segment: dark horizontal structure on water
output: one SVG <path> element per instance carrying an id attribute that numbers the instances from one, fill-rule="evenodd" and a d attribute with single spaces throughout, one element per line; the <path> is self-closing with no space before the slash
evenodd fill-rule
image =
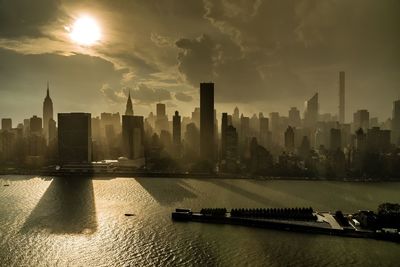
<path id="1" fill-rule="evenodd" d="M 209 208 L 203 209 L 199 212 L 193 212 L 189 209 L 181 209 L 177 208 L 172 214 L 172 219 L 176 221 L 187 222 L 191 221 L 195 222 L 238 225 L 253 227 L 308 233 L 330 235 L 359 238 L 367 238 L 400 242 L 400 234 L 398 229 L 390 228 L 370 229 L 360 227 L 359 223 L 356 218 L 359 218 L 359 214 L 363 214 L 364 210 L 352 215 L 350 214 L 344 215 L 339 211 L 334 214 L 327 212 L 315 212 L 310 208 L 277 208 L 237 209 L 233 209 L 229 212 L 224 208 Z"/>
<path id="2" fill-rule="evenodd" d="M 274 180 L 297 181 L 332 181 L 355 182 L 378 182 L 368 178 L 362 179 L 353 179 L 347 178 L 335 180 L 325 178 L 307 177 L 289 177 L 267 176 L 255 176 L 250 174 L 246 175 L 242 174 L 218 173 L 194 172 L 165 172 L 133 170 L 131 171 L 116 171 L 94 170 L 90 168 L 73 170 L 50 170 L 46 169 L 42 170 L 33 169 L 35 170 L 27 169 L 11 169 L 0 169 L 0 175 L 30 175 L 41 176 L 64 177 L 124 177 L 130 178 L 128 177 L 171 178 L 203 178 L 234 179 L 242 179 L 265 180 Z M 390 180 L 381 179 L 379 182 L 386 181 L 394 181 Z"/>

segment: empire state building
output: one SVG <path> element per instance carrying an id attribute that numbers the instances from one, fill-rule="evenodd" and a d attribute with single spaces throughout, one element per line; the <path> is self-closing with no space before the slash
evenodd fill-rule
<path id="1" fill-rule="evenodd" d="M 50 99 L 49 90 L 49 84 L 47 81 L 47 94 L 44 100 L 43 105 L 43 124 L 44 132 L 46 139 L 47 143 L 49 140 L 49 121 L 53 119 L 53 103 L 51 97 Z"/>

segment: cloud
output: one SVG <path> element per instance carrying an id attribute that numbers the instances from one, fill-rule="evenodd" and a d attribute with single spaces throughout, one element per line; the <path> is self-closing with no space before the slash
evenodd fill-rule
<path id="1" fill-rule="evenodd" d="M 187 102 L 191 102 L 193 99 L 193 97 L 185 93 L 181 92 L 177 92 L 176 94 L 175 92 L 175 97 L 178 101 Z"/>
<path id="2" fill-rule="evenodd" d="M 243 53 L 232 40 L 227 39 L 215 40 L 206 34 L 194 39 L 180 39 L 175 43 L 181 50 L 178 57 L 179 65 L 179 70 L 186 79 L 193 86 L 197 88 L 200 82 L 214 81 L 215 85 L 215 97 L 217 102 L 235 102 L 250 103 L 265 98 L 281 99 L 287 97 L 287 92 L 292 92 L 295 87 L 300 88 L 304 86 L 301 80 L 288 68 L 281 66 L 269 66 L 259 57 L 264 57 L 257 54 Z M 297 93 L 291 93 L 294 97 Z"/>
<path id="3" fill-rule="evenodd" d="M 61 12 L 60 5 L 60 1 L 54 0 L 38 0 L 34 1 L 28 0 L 12 0 L 8 1 L 1 1 L 0 6 L 0 37 L 16 38 L 19 37 L 43 37 L 42 27 L 43 27 L 54 21 L 59 17 Z"/>
<path id="4" fill-rule="evenodd" d="M 7 114 L 20 120 L 31 117 L 33 113 L 39 116 L 42 112 L 42 105 L 46 90 L 46 82 L 50 81 L 50 94 L 53 100 L 55 113 L 60 112 L 85 111 L 94 113 L 103 111 L 111 108 L 104 100 L 99 90 L 106 82 L 112 86 L 118 85 L 124 72 L 119 70 L 115 70 L 111 63 L 98 57 L 94 57 L 79 54 L 70 56 L 65 56 L 54 54 L 32 54 L 28 55 L 20 54 L 10 50 L 0 49 L 0 79 L 1 83 L 0 92 L 0 114 Z"/>
<path id="5" fill-rule="evenodd" d="M 347 0 L 240 0 L 236 1 L 218 0 L 189 1 L 185 0 L 158 1 L 154 0 L 142 1 L 116 0 L 112 1 L 50 0 L 10 0 L 0 2 L 0 48 L 5 48 L 26 56 L 37 55 L 33 58 L 0 57 L 1 93 L 13 88 L 18 96 L 27 92 L 30 87 L 40 85 L 50 77 L 57 76 L 57 82 L 65 82 L 63 96 L 70 93 L 74 102 L 79 102 L 81 93 L 92 103 L 105 102 L 115 108 L 126 93 L 119 88 L 133 88 L 137 91 L 137 103 L 149 103 L 158 101 L 160 95 L 173 101 L 179 101 L 180 108 L 192 109 L 191 102 L 181 101 L 184 97 L 175 92 L 190 92 L 203 81 L 215 81 L 215 98 L 217 103 L 226 106 L 235 104 L 253 109 L 256 102 L 266 112 L 275 110 L 286 113 L 288 105 L 303 107 L 303 101 L 316 91 L 320 91 L 321 111 L 337 113 L 337 103 L 331 100 L 337 98 L 337 72 L 345 69 L 348 78 L 349 110 L 362 105 L 371 107 L 371 114 L 390 114 L 390 101 L 398 96 L 400 63 L 400 37 L 398 33 L 400 1 Z M 101 26 L 104 38 L 95 46 L 83 47 L 71 42 L 64 27 L 70 25 L 82 13 L 87 13 L 96 18 Z M 26 102 L 29 106 L 42 101 L 41 96 L 30 95 Z M 8 94 L 0 99 L 0 108 L 10 104 L 4 102 L 12 96 Z M 53 62 L 50 55 L 63 55 Z M 101 107 L 92 107 L 85 102 L 88 109 L 99 110 Z M 367 98 L 363 92 L 370 92 Z"/>
<path id="6" fill-rule="evenodd" d="M 100 91 L 109 102 L 114 103 L 125 103 L 127 98 L 123 90 L 116 91 L 112 89 L 109 85 L 110 84 L 103 84 L 100 90 Z"/>
<path id="7" fill-rule="evenodd" d="M 161 101 L 170 100 L 172 99 L 171 94 L 170 92 L 164 89 L 152 89 L 143 84 L 140 84 L 137 89 L 132 90 L 131 93 L 131 97 L 141 104 L 150 104 L 155 103 Z"/>
<path id="8" fill-rule="evenodd" d="M 169 38 L 165 36 L 160 35 L 156 33 L 152 32 L 150 37 L 153 42 L 158 46 L 160 47 L 164 47 L 173 45 L 173 44 Z"/>
<path id="9" fill-rule="evenodd" d="M 215 62 L 215 58 L 217 55 L 217 46 L 208 35 L 203 35 L 195 39 L 191 39 L 183 38 L 176 41 L 176 46 L 181 49 L 178 55 L 179 66 L 179 70 L 185 77 L 187 81 L 193 85 L 197 86 L 200 82 L 205 81 L 212 81 L 213 77 L 213 70 Z"/>
<path id="10" fill-rule="evenodd" d="M 149 105 L 161 101 L 172 100 L 171 94 L 168 90 L 162 89 L 154 89 L 150 88 L 144 84 L 139 84 L 136 89 L 132 89 L 127 87 L 119 89 L 113 89 L 107 84 L 103 84 L 100 91 L 103 95 L 109 102 L 117 104 L 126 102 L 129 92 L 131 97 L 135 104 L 144 105 Z"/>

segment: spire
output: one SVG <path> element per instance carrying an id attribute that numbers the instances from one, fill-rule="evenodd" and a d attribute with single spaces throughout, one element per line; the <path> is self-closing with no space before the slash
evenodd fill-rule
<path id="1" fill-rule="evenodd" d="M 131 98 L 130 94 L 130 90 L 129 90 L 127 102 L 126 107 L 125 115 L 129 115 L 133 116 L 133 110 Z"/>
<path id="2" fill-rule="evenodd" d="M 49 94 L 49 81 L 47 81 L 47 96 L 45 97 L 50 97 Z"/>

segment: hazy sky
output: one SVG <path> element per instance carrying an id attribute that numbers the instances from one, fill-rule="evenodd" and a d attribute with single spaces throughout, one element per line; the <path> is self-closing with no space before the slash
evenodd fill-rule
<path id="1" fill-rule="evenodd" d="M 383 120 L 391 115 L 392 102 L 400 97 L 400 0 L 267 0 L 263 1 L 193 0 L 136 0 L 61 1 L 43 0 L 0 0 L 0 117 L 12 117 L 19 121 L 34 114 L 42 116 L 42 104 L 48 79 L 56 112 L 86 111 L 98 115 L 101 111 L 124 112 L 127 88 L 131 89 L 136 114 L 147 115 L 159 100 L 167 104 L 169 113 L 178 108 L 185 116 L 199 103 L 198 84 L 202 81 L 215 81 L 216 108 L 221 112 L 231 112 L 236 105 L 246 114 L 262 111 L 266 113 L 277 111 L 286 116 L 290 106 L 296 106 L 303 112 L 304 101 L 316 92 L 320 92 L 320 111 L 337 113 L 338 99 L 338 71 L 346 70 L 347 102 L 346 119 L 350 120 L 355 109 L 368 108 L 372 116 L 378 116 Z M 101 41 L 92 46 L 83 46 L 71 41 L 68 30 L 76 19 L 84 15 L 91 16 L 99 23 L 102 33 Z"/>

